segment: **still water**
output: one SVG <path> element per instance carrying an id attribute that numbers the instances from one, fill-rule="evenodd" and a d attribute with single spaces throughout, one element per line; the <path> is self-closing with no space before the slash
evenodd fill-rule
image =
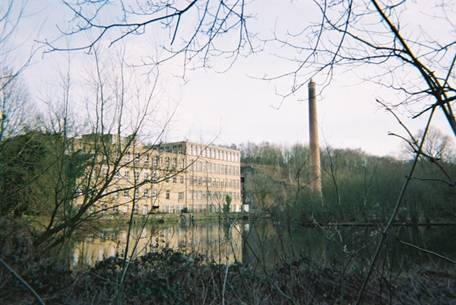
<path id="1" fill-rule="evenodd" d="M 183 252 L 203 255 L 207 260 L 222 264 L 239 262 L 251 264 L 253 266 L 273 266 L 278 263 L 289 262 L 301 257 L 307 258 L 311 261 L 326 266 L 344 266 L 354 270 L 364 269 L 368 265 L 380 235 L 380 229 L 373 227 L 358 227 L 324 228 L 289 226 L 269 221 L 245 222 L 228 222 L 200 223 L 184 226 L 178 224 L 166 225 L 135 225 L 132 229 L 128 254 L 133 258 L 152 251 L 168 248 Z M 421 268 L 440 269 L 454 265 L 426 251 L 431 250 L 456 261 L 456 226 L 434 226 L 432 227 L 396 227 L 392 229 L 380 262 L 389 268 L 404 270 Z M 72 244 L 68 254 L 69 263 L 72 269 L 79 269 L 91 266 L 107 257 L 124 255 L 126 246 L 128 227 L 124 225 L 99 228 L 96 232 L 82 236 Z"/>

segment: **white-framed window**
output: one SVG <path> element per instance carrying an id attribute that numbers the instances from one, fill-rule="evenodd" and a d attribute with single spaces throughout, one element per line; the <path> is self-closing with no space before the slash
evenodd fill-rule
<path id="1" fill-rule="evenodd" d="M 155 169 L 152 173 L 152 182 L 157 182 L 158 178 L 157 170 L 156 172 Z"/>
<path id="2" fill-rule="evenodd" d="M 153 164 L 151 164 L 155 167 L 157 167 L 160 161 L 160 157 L 159 156 L 155 156 L 153 160 Z"/>
<path id="3" fill-rule="evenodd" d="M 115 193 L 114 191 L 113 195 L 115 198 L 119 198 L 120 196 L 120 191 L 118 187 L 115 189 Z"/>

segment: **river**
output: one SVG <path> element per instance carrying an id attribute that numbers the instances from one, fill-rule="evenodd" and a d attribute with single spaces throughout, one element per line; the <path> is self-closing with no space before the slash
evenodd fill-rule
<path id="1" fill-rule="evenodd" d="M 269 267 L 279 263 L 290 262 L 300 257 L 308 258 L 311 262 L 330 267 L 341 267 L 355 271 L 362 271 L 368 266 L 380 234 L 380 228 L 370 227 L 332 227 L 326 228 L 291 226 L 263 220 L 254 222 L 245 221 L 200 223 L 184 226 L 177 224 L 150 224 L 133 226 L 130 236 L 129 257 L 133 258 L 152 251 L 168 248 L 187 253 L 203 255 L 207 260 L 222 264 L 244 263 L 262 267 Z M 430 251 L 453 260 L 456 259 L 456 226 L 394 227 L 391 231 L 380 260 L 381 267 L 397 270 L 422 269 L 442 269 L 454 265 L 432 253 Z M 91 266 L 104 259 L 113 256 L 122 256 L 125 252 L 127 240 L 128 225 L 99 227 L 95 232 L 81 236 L 71 244 L 66 256 L 71 268 L 77 270 Z"/>

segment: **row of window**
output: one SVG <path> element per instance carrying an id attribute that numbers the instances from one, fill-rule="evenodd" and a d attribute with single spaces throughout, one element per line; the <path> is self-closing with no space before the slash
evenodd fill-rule
<path id="1" fill-rule="evenodd" d="M 225 200 L 227 196 L 229 196 L 233 199 L 238 200 L 240 199 L 240 193 L 236 192 L 219 192 L 195 191 L 191 191 L 191 199 L 200 200 L 205 200 L 214 201 L 218 203 L 225 203 Z"/>
<path id="2" fill-rule="evenodd" d="M 190 169 L 195 172 L 201 172 L 222 175 L 239 175 L 239 166 L 236 166 L 221 164 L 214 163 L 201 161 L 197 161 L 192 164 L 191 163 Z"/>
<path id="3" fill-rule="evenodd" d="M 235 166 L 223 164 L 214 163 L 206 161 L 197 161 L 189 164 L 190 170 L 197 172 L 205 172 L 223 175 L 235 175 L 239 173 L 239 166 Z M 170 169 L 181 170 L 186 168 L 186 164 L 185 159 L 182 159 L 166 157 L 162 158 L 160 163 L 160 157 L 158 156 L 153 159 L 158 161 L 156 162 L 152 162 L 152 168 Z M 148 168 L 148 161 L 145 161 L 143 165 Z"/>
<path id="4" fill-rule="evenodd" d="M 190 145 L 189 155 L 198 156 L 219 160 L 231 162 L 240 162 L 240 156 L 239 152 L 221 150 L 216 148 L 207 147 L 195 145 Z M 142 160 L 146 163 L 152 162 L 152 166 L 158 166 L 160 163 L 164 166 L 172 166 L 176 167 L 179 165 L 185 166 L 185 159 L 180 159 L 176 157 L 172 158 L 168 156 L 162 157 L 162 158 L 158 155 L 150 153 L 142 153 L 140 152 L 132 153 L 128 150 L 124 158 L 126 162 L 127 161 L 131 161 L 134 157 L 134 161 L 140 161 Z M 175 153 L 180 153 L 180 151 L 176 151 L 172 149 L 168 149 L 166 150 Z"/>
<path id="5" fill-rule="evenodd" d="M 220 160 L 232 162 L 237 162 L 240 160 L 239 157 L 239 152 L 223 150 L 218 148 L 210 147 L 202 145 L 192 144 L 188 145 L 189 152 L 187 152 L 191 155 L 195 156 L 199 156 Z"/>
<path id="6" fill-rule="evenodd" d="M 240 186 L 240 181 L 237 179 L 221 179 L 209 177 L 194 177 L 189 181 L 191 181 L 191 185 L 196 185 L 212 187 L 219 188 L 239 188 Z"/>
<path id="7" fill-rule="evenodd" d="M 231 188 L 240 187 L 240 183 L 238 179 L 224 179 L 208 177 L 201 177 L 197 177 L 189 178 L 189 182 L 193 185 L 204 185 L 218 187 L 229 187 Z M 149 179 L 153 182 L 157 182 L 159 177 L 157 171 L 152 171 L 152 176 L 150 176 L 150 172 L 146 171 L 142 174 L 138 171 L 134 171 L 134 179 L 137 181 L 149 180 Z M 164 181 L 167 183 L 171 183 L 178 184 L 176 183 L 185 184 L 185 177 L 182 175 L 178 175 L 169 178 Z M 130 170 L 124 170 L 123 176 L 119 173 L 115 174 L 116 178 L 121 178 L 122 176 L 127 179 L 131 178 L 130 177 Z"/>
<path id="8" fill-rule="evenodd" d="M 185 168 L 185 159 L 181 158 L 165 156 L 153 155 L 146 153 L 140 154 L 142 153 L 135 153 L 134 160 L 132 160 L 133 154 L 127 153 L 124 158 L 124 162 L 129 162 L 134 161 L 137 165 L 137 163 L 142 161 L 145 167 L 151 166 L 155 168 L 161 167 L 162 168 L 170 168 L 181 169 Z"/>
<path id="9" fill-rule="evenodd" d="M 190 191 L 190 199 L 201 200 L 207 200 L 205 199 L 213 200 L 219 202 L 224 202 L 226 197 L 229 196 L 233 199 L 240 200 L 240 193 L 236 192 L 223 192 L 213 191 L 215 192 L 207 191 Z M 160 193 L 156 190 L 144 189 L 142 194 L 138 188 L 134 190 L 123 190 L 122 194 L 124 198 L 131 198 L 133 194 L 137 199 L 144 198 L 149 198 L 156 199 Z M 165 199 L 170 201 L 172 193 L 171 190 L 165 190 Z M 177 192 L 177 200 L 184 200 L 185 196 L 185 192 Z M 120 192 L 116 192 L 112 195 L 117 198 L 120 197 Z"/>

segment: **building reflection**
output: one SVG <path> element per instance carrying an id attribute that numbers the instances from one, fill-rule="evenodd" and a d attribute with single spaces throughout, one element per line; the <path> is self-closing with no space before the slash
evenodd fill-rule
<path id="1" fill-rule="evenodd" d="M 243 225 L 238 223 L 226 224 L 220 224 L 197 224 L 189 226 L 172 225 L 172 226 L 161 227 L 145 226 L 144 228 L 138 227 L 134 227 L 131 233 L 130 243 L 128 255 L 134 257 L 140 256 L 150 252 L 156 252 L 167 248 L 186 253 L 203 255 L 207 261 L 223 264 L 229 264 L 243 261 L 243 252 L 242 237 Z M 116 256 L 123 257 L 126 248 L 128 229 L 126 226 L 119 229 L 106 229 L 97 234 L 90 235 L 75 243 L 72 248 L 71 259 L 71 267 L 77 269 L 94 265 L 98 262 L 110 257 Z"/>
<path id="2" fill-rule="evenodd" d="M 369 265 L 372 254 L 376 247 L 376 236 L 381 233 L 374 227 L 309 228 L 283 225 L 266 221 L 262 222 L 225 224 L 221 223 L 209 223 L 186 226 L 173 225 L 169 226 L 146 226 L 143 231 L 138 227 L 134 227 L 131 234 L 131 245 L 128 254 L 134 257 L 168 248 L 183 252 L 203 255 L 208 261 L 220 264 L 231 264 L 237 262 L 248 264 L 254 267 L 266 268 L 291 262 L 305 258 L 322 266 L 332 266 L 349 263 L 354 271 Z M 77 269 L 87 266 L 92 266 L 97 262 L 112 256 L 123 257 L 127 238 L 127 227 L 116 229 L 104 229 L 98 234 L 93 234 L 74 244 L 70 257 L 71 267 Z M 456 232 L 456 227 L 413 228 L 407 227 L 394 228 L 395 234 L 402 240 L 419 247 L 432 249 L 449 257 L 456 257 L 456 244 L 449 242 Z M 437 261 L 425 253 L 419 252 L 398 242 L 391 242 L 385 254 L 393 270 L 407 270 L 428 265 L 442 264 L 446 261 Z"/>

